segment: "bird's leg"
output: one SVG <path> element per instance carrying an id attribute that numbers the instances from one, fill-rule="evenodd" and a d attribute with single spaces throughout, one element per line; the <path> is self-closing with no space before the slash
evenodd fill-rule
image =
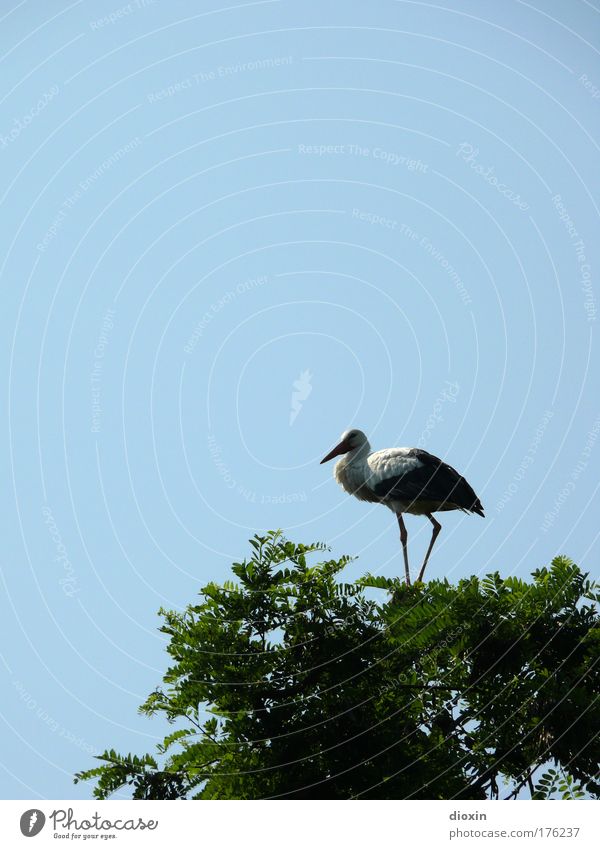
<path id="1" fill-rule="evenodd" d="M 426 514 L 433 525 L 433 530 L 431 540 L 422 565 L 417 581 L 422 582 L 427 563 L 437 537 L 441 530 L 441 524 L 434 518 L 432 514 Z"/>
<path id="2" fill-rule="evenodd" d="M 404 561 L 406 582 L 407 586 L 411 585 L 407 546 L 407 540 L 408 534 L 401 513 L 397 513 L 397 517 L 400 530 L 400 539 L 402 544 Z"/>

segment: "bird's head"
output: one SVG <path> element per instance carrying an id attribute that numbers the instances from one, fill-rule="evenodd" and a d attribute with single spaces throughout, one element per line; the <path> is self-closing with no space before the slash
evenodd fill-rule
<path id="1" fill-rule="evenodd" d="M 350 429 L 342 434 L 340 441 L 320 462 L 325 463 L 337 456 L 356 451 L 364 446 L 368 446 L 368 440 L 365 434 L 361 430 L 355 429 Z"/>

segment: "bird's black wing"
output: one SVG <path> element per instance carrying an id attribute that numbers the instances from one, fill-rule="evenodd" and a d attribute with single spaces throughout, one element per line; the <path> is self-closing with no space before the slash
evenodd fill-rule
<path id="1" fill-rule="evenodd" d="M 401 475 L 390 477 L 372 487 L 375 493 L 380 497 L 411 501 L 430 501 L 437 504 L 450 506 L 484 515 L 482 506 L 472 487 L 454 468 L 423 449 L 411 449 L 407 456 L 415 457 L 420 461 L 420 465 L 409 470 Z"/>

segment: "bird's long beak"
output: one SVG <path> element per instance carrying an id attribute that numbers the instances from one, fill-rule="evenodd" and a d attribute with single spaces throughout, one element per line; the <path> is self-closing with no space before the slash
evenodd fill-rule
<path id="1" fill-rule="evenodd" d="M 337 456 L 348 452 L 350 449 L 349 440 L 343 440 L 337 445 L 320 461 L 320 464 L 327 462 Z"/>

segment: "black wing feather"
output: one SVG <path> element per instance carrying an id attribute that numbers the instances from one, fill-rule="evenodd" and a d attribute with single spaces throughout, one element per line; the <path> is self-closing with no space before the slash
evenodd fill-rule
<path id="1" fill-rule="evenodd" d="M 458 508 L 484 515 L 482 506 L 472 487 L 454 468 L 423 449 L 412 449 L 408 455 L 418 458 L 422 465 L 398 476 L 388 478 L 372 488 L 379 497 L 395 497 L 402 500 L 415 501 L 421 500 L 456 506 Z"/>

